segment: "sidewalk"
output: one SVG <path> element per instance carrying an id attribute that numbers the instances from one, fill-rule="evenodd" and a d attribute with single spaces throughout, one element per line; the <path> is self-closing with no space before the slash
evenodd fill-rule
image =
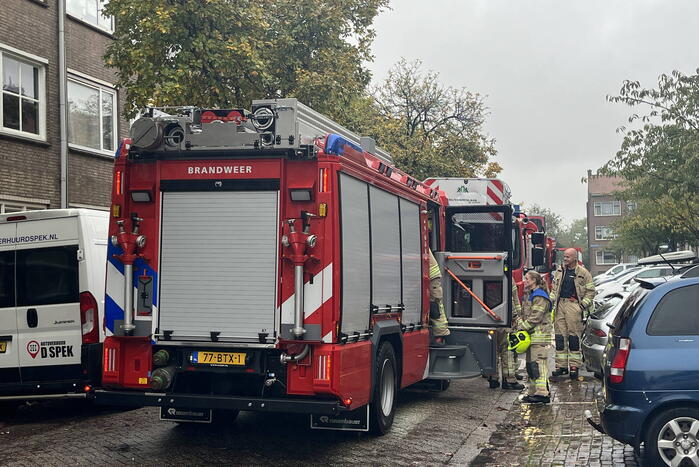
<path id="1" fill-rule="evenodd" d="M 562 378 L 560 382 L 550 383 L 553 401 L 547 405 L 536 405 L 520 404 L 517 400 L 503 422 L 499 424 L 496 431 L 482 447 L 480 453 L 470 465 L 477 466 L 636 466 L 641 465 L 630 446 L 626 446 L 596 431 L 587 423 L 583 415 L 584 409 L 590 409 L 595 414 L 594 394 L 601 388 L 601 383 L 588 373 L 584 373 L 583 381 L 572 381 L 568 378 Z"/>

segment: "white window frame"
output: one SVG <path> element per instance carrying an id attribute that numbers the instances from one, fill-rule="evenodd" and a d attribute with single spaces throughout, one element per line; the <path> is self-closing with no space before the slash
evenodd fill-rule
<path id="1" fill-rule="evenodd" d="M 595 226 L 595 240 L 610 240 L 614 239 L 618 237 L 618 235 L 614 234 L 612 228 L 607 226 Z M 606 230 L 606 235 L 604 234 Z"/>
<path id="2" fill-rule="evenodd" d="M 99 120 L 100 148 L 102 145 L 103 125 L 102 106 L 102 93 L 105 92 L 111 93 L 114 97 L 112 109 L 112 121 L 113 123 L 112 140 L 113 149 L 109 150 L 99 149 L 68 142 L 68 146 L 73 149 L 113 157 L 118 147 L 118 94 L 114 85 L 98 79 L 89 76 L 71 69 L 68 69 L 67 81 L 71 81 L 77 84 L 95 89 L 99 91 L 99 112 L 100 110 Z M 70 120 L 70 112 L 67 108 L 67 116 Z M 66 95 L 66 101 L 70 97 Z"/>
<path id="3" fill-rule="evenodd" d="M 3 195 L 0 199 L 0 214 L 8 213 L 7 208 L 11 210 L 9 213 L 32 210 L 41 210 L 48 209 L 51 201 L 43 199 L 26 198 L 6 195 Z"/>
<path id="4" fill-rule="evenodd" d="M 609 251 L 603 250 L 599 250 L 595 252 L 595 259 L 596 265 L 614 265 L 619 264 L 619 263 L 618 259 L 614 253 Z M 614 258 L 613 262 L 605 262 L 605 253 L 613 256 Z"/>
<path id="5" fill-rule="evenodd" d="M 594 216 L 598 217 L 621 216 L 621 201 L 601 201 L 594 203 Z M 612 214 L 602 214 L 602 205 L 607 204 L 612 204 Z"/>
<path id="6" fill-rule="evenodd" d="M 114 18 L 112 15 L 110 18 L 111 27 L 105 27 L 98 22 L 94 23 L 83 15 L 75 12 L 68 11 L 68 6 L 66 3 L 66 13 L 67 15 L 93 27 L 106 32 L 113 35 L 114 29 Z M 98 11 L 97 12 L 97 17 L 100 17 L 102 15 L 100 1 L 98 1 L 97 4 Z"/>
<path id="7" fill-rule="evenodd" d="M 46 70 L 49 60 L 19 50 L 1 43 L 0 44 L 0 133 L 41 141 L 46 141 L 46 81 Z M 4 117 L 2 109 L 2 101 L 1 96 L 6 92 L 2 90 L 3 62 L 3 56 L 11 57 L 13 59 L 38 68 L 38 95 L 37 100 L 39 104 L 39 134 L 4 127 Z M 20 97 L 20 116 L 21 114 L 21 101 L 22 97 Z"/>

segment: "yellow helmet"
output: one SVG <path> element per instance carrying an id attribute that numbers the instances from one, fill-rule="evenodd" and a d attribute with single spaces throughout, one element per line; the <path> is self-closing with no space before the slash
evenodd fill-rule
<path id="1" fill-rule="evenodd" d="M 508 348 L 510 351 L 514 351 L 519 354 L 523 353 L 527 351 L 531 344 L 531 337 L 527 331 L 520 330 L 520 331 L 513 332 L 508 334 L 508 341 L 509 343 Z"/>

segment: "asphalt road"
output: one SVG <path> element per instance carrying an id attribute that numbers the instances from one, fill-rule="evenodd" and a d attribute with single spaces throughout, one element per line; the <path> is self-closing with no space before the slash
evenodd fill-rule
<path id="1" fill-rule="evenodd" d="M 308 416 L 243 412 L 235 422 L 225 426 L 207 425 L 181 425 L 159 421 L 156 408 L 145 408 L 126 411 L 91 406 L 83 401 L 62 401 L 44 402 L 22 407 L 13 415 L 0 415 L 0 466 L 92 464 L 113 465 L 130 464 L 169 465 L 233 464 L 238 465 L 342 465 L 353 464 L 376 465 L 466 465 L 477 456 L 499 423 L 503 421 L 517 393 L 488 389 L 484 379 L 477 379 L 453 381 L 449 389 L 440 393 L 423 390 L 409 390 L 401 392 L 397 414 L 391 432 L 383 437 L 355 433 L 310 430 Z"/>

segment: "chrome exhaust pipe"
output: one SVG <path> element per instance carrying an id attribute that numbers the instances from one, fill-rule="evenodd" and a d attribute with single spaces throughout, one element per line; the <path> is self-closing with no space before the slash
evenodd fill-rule
<path id="1" fill-rule="evenodd" d="M 303 326 L 304 318 L 304 269 L 303 265 L 295 265 L 294 273 L 295 287 L 294 314 L 294 326 L 292 330 L 293 336 L 298 339 L 301 339 L 306 332 Z"/>
<path id="2" fill-rule="evenodd" d="M 280 356 L 280 361 L 282 364 L 286 364 L 290 362 L 297 362 L 301 360 L 307 356 L 310 350 L 310 346 L 306 345 L 302 351 L 298 354 L 292 356 L 286 353 L 282 353 Z"/>
<path id="3" fill-rule="evenodd" d="M 135 329 L 135 326 L 133 316 L 133 264 L 124 264 L 124 279 L 125 283 L 124 292 L 124 316 L 123 329 L 125 335 L 131 335 Z"/>

